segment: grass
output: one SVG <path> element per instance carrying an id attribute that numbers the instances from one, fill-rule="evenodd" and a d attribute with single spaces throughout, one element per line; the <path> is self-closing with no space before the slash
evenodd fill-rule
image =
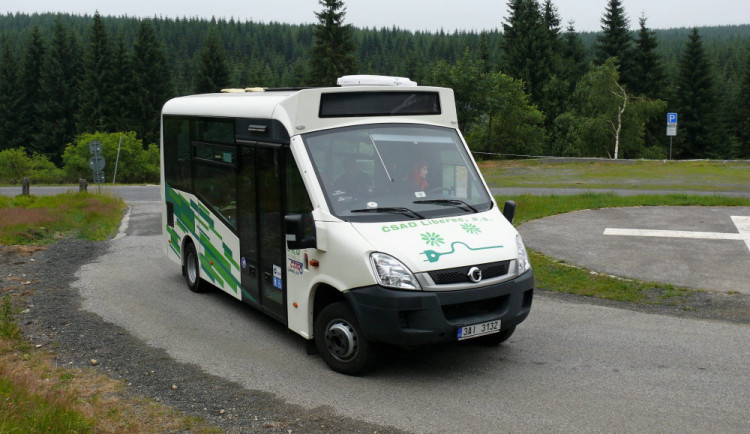
<path id="1" fill-rule="evenodd" d="M 43 349 L 31 348 L 24 340 L 18 324 L 14 298 L 26 297 L 31 291 L 18 292 L 16 287 L 10 286 L 0 305 L 0 432 L 38 432 L 113 433 L 128 432 L 149 433 L 172 432 L 218 432 L 199 419 L 185 416 L 173 409 L 150 400 L 127 396 L 125 382 L 113 380 L 92 368 L 84 369 L 56 366 L 54 354 Z M 0 244 L 20 244 L 23 251 L 33 252 L 43 248 L 35 245 L 48 244 L 65 237 L 74 237 L 92 240 L 104 240 L 114 234 L 121 220 L 124 203 L 121 199 L 104 195 L 81 193 L 67 193 L 56 196 L 18 196 L 14 198 L 0 196 Z"/>
<path id="2" fill-rule="evenodd" d="M 535 284 L 539 289 L 618 301 L 642 304 L 666 304 L 675 305 L 698 291 L 660 283 L 642 282 L 599 274 L 546 256 L 538 252 L 531 251 L 530 255 L 535 274 Z M 718 196 L 707 196 L 676 194 L 670 195 L 650 195 L 620 196 L 609 193 L 585 193 L 580 195 L 562 196 L 538 196 L 526 195 L 497 198 L 499 204 L 508 199 L 516 201 L 517 209 L 514 224 L 520 225 L 531 220 L 558 214 L 587 209 L 639 206 L 750 206 L 750 199 Z"/>
<path id="3" fill-rule="evenodd" d="M 687 191 L 750 192 L 750 162 L 690 161 L 595 160 L 564 162 L 552 160 L 504 160 L 502 161 L 484 161 L 479 163 L 483 175 L 491 187 L 505 187 L 609 189 L 666 190 Z"/>
<path id="4" fill-rule="evenodd" d="M 5 295 L 0 311 L 0 433 L 28 432 L 113 433 L 130 432 L 141 433 L 182 432 L 201 432 L 212 433 L 218 431 L 196 418 L 185 416 L 173 409 L 149 400 L 125 396 L 125 382 L 113 380 L 93 370 L 56 366 L 53 353 L 31 347 L 22 339 L 17 323 L 17 315 L 10 296 Z"/>
<path id="5" fill-rule="evenodd" d="M 536 287 L 545 290 L 623 302 L 642 304 L 679 304 L 682 298 L 692 294 L 696 291 L 667 284 L 659 283 L 643 282 L 601 274 L 559 261 L 537 252 L 531 251 L 530 256 L 534 271 Z"/>
<path id="6" fill-rule="evenodd" d="M 15 244 L 48 244 L 65 237 L 69 236 L 91 240 L 102 240 L 114 233 L 118 226 L 125 206 L 123 201 L 118 197 L 85 193 L 67 193 L 55 196 L 20 196 L 12 197 L 0 196 L 0 244 L 10 245 Z"/>

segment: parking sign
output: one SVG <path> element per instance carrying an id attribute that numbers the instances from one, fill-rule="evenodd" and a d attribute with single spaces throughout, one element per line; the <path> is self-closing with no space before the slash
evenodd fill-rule
<path id="1" fill-rule="evenodd" d="M 667 116 L 667 124 L 677 124 L 678 114 L 676 113 L 668 113 Z"/>

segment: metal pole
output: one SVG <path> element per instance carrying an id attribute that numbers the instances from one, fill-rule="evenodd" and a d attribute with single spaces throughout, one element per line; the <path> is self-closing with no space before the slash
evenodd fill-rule
<path id="1" fill-rule="evenodd" d="M 100 195 L 101 193 L 101 188 L 99 178 L 98 174 L 97 176 L 98 170 L 95 170 L 94 173 L 94 178 L 96 178 L 95 180 L 97 183 L 97 191 Z M 99 162 L 98 161 L 98 147 L 96 146 L 94 146 L 95 150 L 95 161 Z"/>
<path id="2" fill-rule="evenodd" d="M 122 135 L 120 135 L 119 143 L 118 145 L 118 149 L 115 166 L 114 171 L 113 179 L 112 183 L 115 184 L 116 177 L 118 164 L 119 160 L 119 156 L 121 147 L 122 139 Z"/>
<path id="3" fill-rule="evenodd" d="M 673 137 L 671 136 L 670 135 L 670 139 L 669 156 L 669 160 L 672 160 L 672 141 Z"/>

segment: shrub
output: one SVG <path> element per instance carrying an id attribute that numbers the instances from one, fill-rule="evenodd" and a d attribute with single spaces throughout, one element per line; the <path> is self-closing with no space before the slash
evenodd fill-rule
<path id="1" fill-rule="evenodd" d="M 89 164 L 91 157 L 89 143 L 93 141 L 100 141 L 102 145 L 102 155 L 105 160 L 104 174 L 106 182 L 112 182 L 116 163 L 117 167 L 116 182 L 127 183 L 159 183 L 159 151 L 157 146 L 152 144 L 144 150 L 142 141 L 136 138 L 135 132 L 115 133 L 102 133 L 98 132 L 81 134 L 76 138 L 75 142 L 67 145 L 63 154 L 63 166 L 66 176 L 70 180 L 76 180 L 81 178 L 92 179 L 93 174 Z M 118 162 L 118 146 L 122 136 L 122 141 Z"/>
<path id="2" fill-rule="evenodd" d="M 9 149 L 0 152 L 0 182 L 14 184 L 20 184 L 24 177 L 28 177 L 32 183 L 61 183 L 64 179 L 64 175 L 63 171 L 55 166 L 46 156 L 36 153 L 30 156 L 26 152 L 24 147 Z"/>
<path id="3" fill-rule="evenodd" d="M 0 151 L 0 181 L 13 184 L 20 183 L 24 177 L 29 175 L 31 170 L 32 165 L 31 160 L 23 147 L 10 149 Z"/>

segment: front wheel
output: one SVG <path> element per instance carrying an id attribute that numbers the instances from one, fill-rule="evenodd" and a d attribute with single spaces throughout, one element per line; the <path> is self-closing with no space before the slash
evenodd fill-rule
<path id="1" fill-rule="evenodd" d="M 349 375 L 357 375 L 362 373 L 369 367 L 371 358 L 371 345 L 365 338 L 362 330 L 351 308 L 344 302 L 340 301 L 326 306 L 317 317 L 314 325 L 315 343 L 319 353 L 329 367 L 335 371 Z"/>

